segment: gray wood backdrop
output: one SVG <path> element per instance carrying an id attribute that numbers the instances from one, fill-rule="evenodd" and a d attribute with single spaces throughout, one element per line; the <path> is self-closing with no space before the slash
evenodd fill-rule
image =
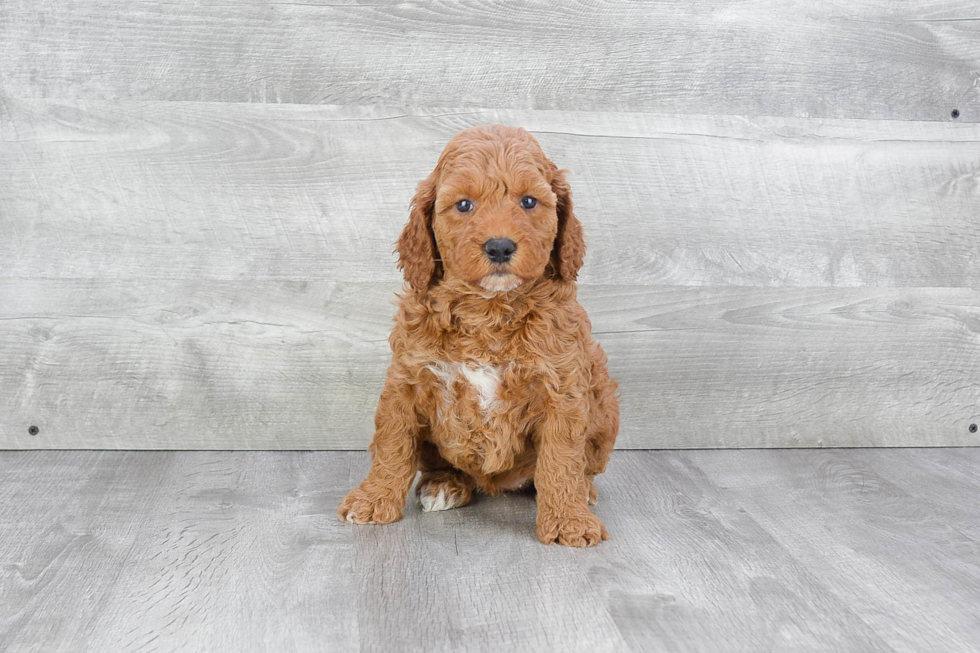
<path id="1" fill-rule="evenodd" d="M 970 425 L 980 422 L 980 12 L 975 1 L 781 0 L 650 2 L 584 0 L 570 4 L 510 1 L 329 3 L 0 0 L 0 448 L 360 449 L 367 445 L 386 363 L 393 294 L 401 286 L 392 250 L 416 182 L 427 174 L 446 141 L 459 129 L 492 121 L 525 126 L 569 175 L 590 247 L 580 293 L 623 389 L 622 447 L 938 446 L 980 444 Z"/>

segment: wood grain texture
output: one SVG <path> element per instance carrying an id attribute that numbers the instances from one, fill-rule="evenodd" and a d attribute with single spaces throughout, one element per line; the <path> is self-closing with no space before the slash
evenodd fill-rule
<path id="1" fill-rule="evenodd" d="M 150 514 L 159 509 L 157 501 L 170 478 L 172 459 L 139 454 L 88 452 L 71 454 L 49 452 L 42 454 L 0 454 L 4 500 L 0 506 L 0 519 L 3 525 L 0 601 L 4 607 L 0 621 L 0 648 L 13 651 L 78 650 L 93 631 L 89 630 L 95 618 L 109 603 L 117 584 L 126 580 L 122 562 L 139 546 L 136 541 Z M 75 614 L 63 612 L 68 605 Z"/>
<path id="2" fill-rule="evenodd" d="M 900 481 L 919 464 L 915 453 L 903 456 L 884 451 L 880 457 L 860 453 L 854 458 L 842 451 L 810 452 L 776 451 L 767 456 L 742 455 L 734 460 L 693 452 L 690 460 L 746 510 L 747 514 L 787 548 L 798 552 L 846 604 L 851 606 L 854 614 L 881 636 L 892 651 L 935 650 L 939 632 L 944 640 L 941 649 L 971 651 L 980 636 L 980 620 L 974 607 L 980 587 L 980 535 L 975 484 L 969 486 L 967 495 L 958 494 L 939 469 L 924 467 L 915 476 L 921 487 Z M 808 516 L 819 515 L 817 528 L 807 528 Z M 943 588 L 937 596 L 921 590 L 925 586 Z M 963 458 L 977 465 L 976 455 L 958 451 Z M 806 475 L 798 472 L 804 464 L 811 470 Z M 972 496 L 966 505 L 955 498 Z M 922 453 L 927 462 L 932 454 Z"/>
<path id="3" fill-rule="evenodd" d="M 753 518 L 738 501 L 717 486 L 692 461 L 699 452 L 618 452 L 608 476 L 599 476 L 600 512 L 622 555 L 592 582 L 606 594 L 609 611 L 633 650 L 697 652 L 706 651 L 889 651 L 881 635 L 859 618 L 851 604 L 840 600 L 821 572 L 789 546 L 785 546 Z M 800 464 L 786 467 L 785 474 L 806 478 L 813 473 Z M 735 466 L 743 461 L 734 450 L 723 461 Z M 812 515 L 813 523 L 801 526 L 802 531 L 818 527 L 821 515 Z M 769 491 L 779 494 L 783 489 L 773 484 Z"/>
<path id="4" fill-rule="evenodd" d="M 256 102 L 357 105 L 442 106 L 890 119 L 949 120 L 952 108 L 960 109 L 960 121 L 980 121 L 980 22 L 972 0 L 933 0 L 913 4 L 867 0 L 842 4 L 828 0 L 761 0 L 639 3 L 593 0 L 559 5 L 529 1 L 411 2 L 173 2 L 114 0 L 67 4 L 54 1 L 8 0 L 0 26 L 0 60 L 6 63 L 0 94 L 9 97 Z"/>
<path id="5" fill-rule="evenodd" d="M 34 317 L 0 321 L 12 365 L 5 366 L 3 387 L 14 391 L 2 412 L 5 438 L 12 436 L 21 446 L 127 449 L 305 449 L 366 448 L 372 434 L 374 410 L 390 355 L 387 343 L 394 287 L 382 295 L 363 285 L 237 282 L 170 285 L 151 282 L 83 283 L 46 306 L 42 299 L 54 288 L 46 282 L 33 281 L 28 295 Z M 29 437 L 25 417 L 43 431 L 38 438 Z M 75 317 L 49 319 L 42 316 L 67 310 Z"/>
<path id="6" fill-rule="evenodd" d="M 977 445 L 967 426 L 978 421 L 980 326 L 980 16 L 969 0 L 919 2 L 758 0 L 638 3 L 592 0 L 563 5 L 522 1 L 321 2 L 101 0 L 83 3 L 6 1 L 0 15 L 0 448 L 362 448 L 370 439 L 372 414 L 388 356 L 389 300 L 399 281 L 392 250 L 414 189 L 454 132 L 494 121 L 527 127 L 570 177 L 589 243 L 582 293 L 624 392 L 621 447 Z"/>
<path id="7" fill-rule="evenodd" d="M 397 281 L 392 250 L 417 182 L 431 170 L 446 141 L 462 128 L 494 121 L 530 128 L 556 163 L 570 170 L 577 212 L 585 226 L 590 249 L 581 278 L 584 283 L 688 285 L 980 287 L 980 125 L 535 111 L 427 110 L 407 113 L 376 108 L 318 107 L 186 103 L 18 101 L 7 99 L 0 108 L 0 210 L 0 275 L 7 277 L 222 279 L 262 278 Z"/>
<path id="8" fill-rule="evenodd" d="M 371 439 L 374 410 L 389 358 L 387 342 L 397 284 L 260 281 L 165 282 L 158 280 L 12 280 L 0 281 L 0 342 L 4 343 L 5 364 L 0 370 L 0 448 L 221 449 L 363 449 Z M 980 366 L 980 294 L 966 289 L 901 289 L 582 286 L 579 297 L 592 316 L 594 333 L 609 355 L 611 372 L 620 381 L 623 404 L 620 448 L 912 446 L 977 445 L 967 426 L 980 421 L 976 371 Z M 28 435 L 29 425 L 40 426 L 39 436 Z"/>
<path id="9" fill-rule="evenodd" d="M 968 651 L 980 637 L 980 622 L 973 608 L 980 599 L 978 477 L 947 480 L 950 460 L 976 470 L 980 449 L 902 450 L 615 452 L 608 471 L 598 479 L 599 513 L 614 538 L 589 551 L 542 546 L 533 536 L 534 500 L 527 493 L 481 498 L 463 509 L 423 514 L 413 496 L 401 523 L 356 527 L 337 522 L 333 510 L 347 488 L 368 470 L 364 452 L 0 452 L 0 583 L 0 648 L 10 652 L 83 650 L 204 651 L 479 651 L 515 650 L 732 652 L 751 651 Z"/>
<path id="10" fill-rule="evenodd" d="M 331 650 L 356 650 L 357 616 L 349 597 L 357 591 L 350 535 L 334 528 L 334 509 L 348 486 L 348 460 L 335 456 L 311 457 L 303 454 L 252 456 L 240 453 L 167 453 L 49 452 L 45 454 L 0 454 L 3 494 L 16 502 L 4 502 L 0 515 L 4 537 L 1 545 L 0 598 L 6 607 L 0 621 L 0 648 L 6 651 L 142 650 L 231 651 L 259 650 L 274 641 L 280 650 L 323 650 L 323 642 L 331 642 Z"/>
<path id="11" fill-rule="evenodd" d="M 418 651 L 489 651 L 514 650 L 517 643 L 524 650 L 578 650 L 618 652 L 628 648 L 609 612 L 602 609 L 604 597 L 595 590 L 593 569 L 580 553 L 554 547 L 534 547 L 534 502 L 529 495 L 505 496 L 502 501 L 476 499 L 479 510 L 423 513 L 411 491 L 404 519 L 388 528 L 354 528 L 351 535 L 355 544 L 354 565 L 359 572 L 358 617 L 361 651 L 384 651 L 395 649 Z M 364 454 L 342 454 L 350 458 L 354 485 L 368 473 L 369 459 Z"/>

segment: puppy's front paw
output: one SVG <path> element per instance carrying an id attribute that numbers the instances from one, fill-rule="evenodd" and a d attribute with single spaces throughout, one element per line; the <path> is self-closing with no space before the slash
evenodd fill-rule
<path id="1" fill-rule="evenodd" d="M 587 512 L 570 515 L 539 515 L 537 522 L 537 537 L 542 543 L 549 544 L 557 543 L 565 546 L 578 547 L 589 547 L 597 545 L 603 540 L 609 539 L 609 535 L 602 521 L 594 515 Z"/>
<path id="2" fill-rule="evenodd" d="M 338 517 L 343 521 L 354 524 L 387 524 L 401 519 L 404 506 L 384 495 L 369 492 L 360 487 L 351 491 L 340 504 L 338 510 Z"/>

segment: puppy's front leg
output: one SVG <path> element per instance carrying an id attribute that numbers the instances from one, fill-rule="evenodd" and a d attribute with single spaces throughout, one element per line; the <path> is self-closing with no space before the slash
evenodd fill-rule
<path id="1" fill-rule="evenodd" d="M 394 382 L 390 375 L 381 394 L 375 418 L 376 431 L 369 449 L 372 453 L 372 467 L 367 477 L 358 488 L 353 489 L 339 505 L 338 515 L 341 520 L 358 524 L 384 524 L 399 520 L 402 516 L 408 491 L 417 471 L 419 450 L 418 441 L 419 430 L 412 397 L 408 389 Z"/>
<path id="2" fill-rule="evenodd" d="M 535 432 L 537 459 L 534 481 L 537 492 L 537 537 L 542 543 L 581 547 L 593 546 L 610 537 L 601 520 L 590 512 L 588 507 L 589 489 L 585 473 L 586 464 L 585 445 L 585 418 L 576 414 L 552 409 Z"/>

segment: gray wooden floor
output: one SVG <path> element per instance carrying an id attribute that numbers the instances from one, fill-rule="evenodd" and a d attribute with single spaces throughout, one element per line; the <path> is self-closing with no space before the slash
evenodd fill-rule
<path id="1" fill-rule="evenodd" d="M 338 499 L 367 472 L 368 454 L 344 452 L 0 452 L 0 651 L 494 650 L 683 651 L 976 651 L 980 635 L 980 449 L 618 451 L 599 484 L 599 512 L 614 538 L 591 551 L 542 546 L 533 538 L 534 502 L 529 494 L 479 499 L 472 507 L 424 515 L 411 499 L 404 521 L 385 527 L 351 527 L 335 520 Z"/>

